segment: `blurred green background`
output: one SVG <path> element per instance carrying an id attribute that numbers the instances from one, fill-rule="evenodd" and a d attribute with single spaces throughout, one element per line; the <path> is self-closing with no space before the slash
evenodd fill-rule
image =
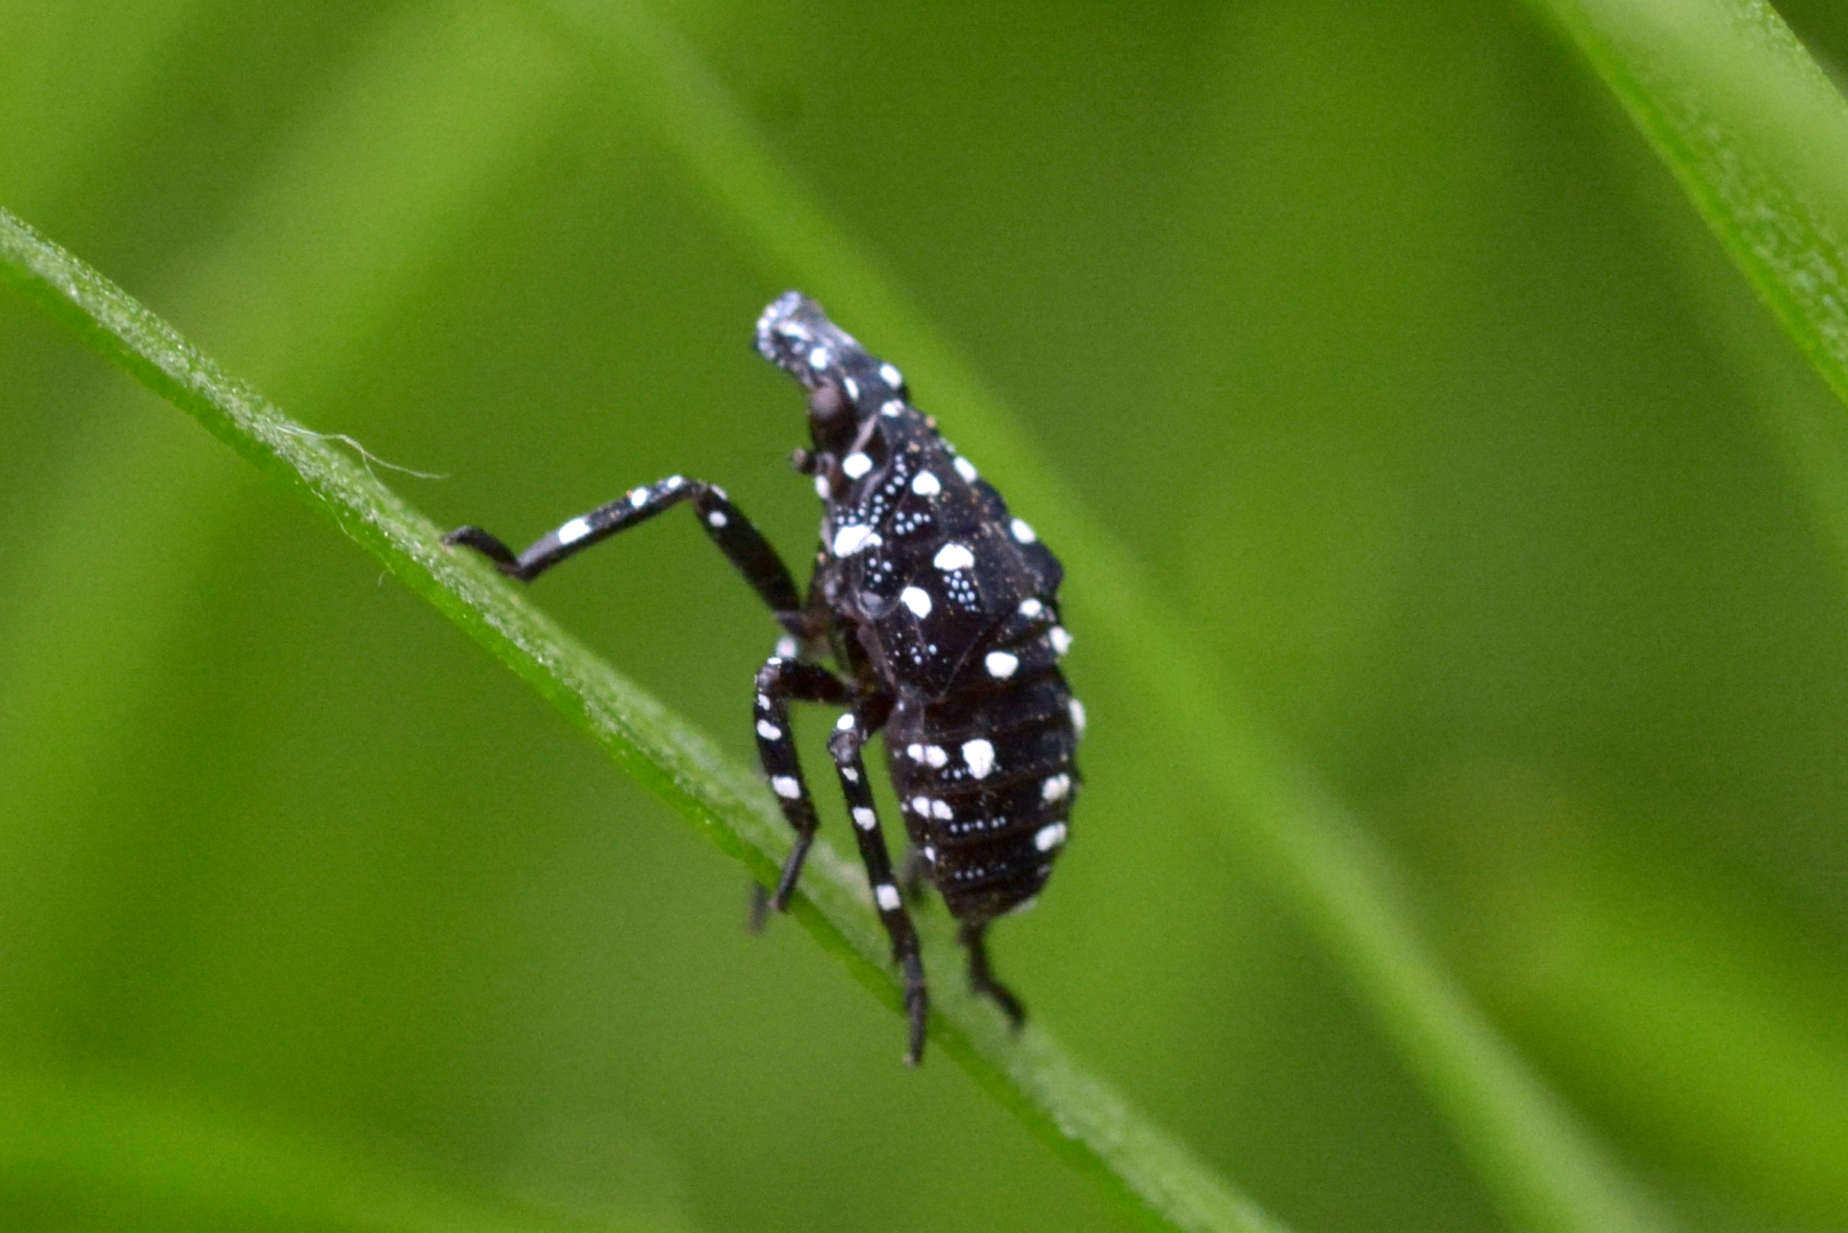
<path id="1" fill-rule="evenodd" d="M 698 2 L 656 5 L 804 181 L 1008 401 L 1033 438 L 1286 738 L 1370 820 L 1437 948 L 1497 1022 L 1691 1229 L 1848 1230 L 1848 580 L 1788 466 L 1791 410 L 1840 417 L 1616 107 L 1554 32 L 1513 3 L 893 6 Z M 454 1229 L 478 1220 L 657 1230 L 1124 1229 L 1126 1222 L 941 1056 L 914 1074 L 899 1065 L 901 1025 L 786 924 L 746 937 L 741 878 L 530 692 L 303 506 L 10 295 L 0 297 L 0 1227 L 22 1228 Z M 0 202 L 106 272 L 305 423 L 440 479 L 388 478 L 441 523 L 481 522 L 520 542 L 635 483 L 679 472 L 719 481 L 797 561 L 814 537 L 815 501 L 784 460 L 803 435 L 800 397 L 748 348 L 756 312 L 791 281 L 695 183 L 625 87 L 541 3 L 0 3 Z M 1134 724 L 1121 665 L 1092 660 L 1081 628 L 1068 668 L 1092 715 L 1076 839 L 1040 909 L 997 932 L 996 958 L 1044 1024 L 1270 1210 L 1302 1231 L 1502 1228 L 1449 1134 L 1334 973 Z M 774 630 L 688 519 L 673 518 L 546 578 L 534 598 L 618 666 L 749 759 L 748 682 Z M 1784 11 L 1824 63 L 1848 50 L 1844 10 L 1807 0 Z"/>

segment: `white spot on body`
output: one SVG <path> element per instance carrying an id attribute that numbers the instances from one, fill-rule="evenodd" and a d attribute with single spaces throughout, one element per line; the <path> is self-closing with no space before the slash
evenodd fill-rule
<path id="1" fill-rule="evenodd" d="M 920 619 L 928 616 L 932 610 L 932 601 L 927 592 L 915 586 L 906 586 L 900 594 L 900 601 Z"/>
<path id="2" fill-rule="evenodd" d="M 808 357 L 808 362 L 811 368 L 818 369 L 825 368 L 831 361 L 830 351 L 824 346 L 818 345 L 811 350 Z"/>
<path id="3" fill-rule="evenodd" d="M 947 572 L 971 568 L 975 560 L 971 551 L 964 545 L 952 542 L 940 549 L 933 559 L 933 564 L 940 570 Z"/>
<path id="4" fill-rule="evenodd" d="M 928 817 L 931 813 L 931 807 L 933 803 L 929 797 L 923 796 L 913 797 L 910 803 L 912 811 L 922 817 Z"/>
<path id="5" fill-rule="evenodd" d="M 855 725 L 855 721 L 854 717 L 851 713 L 847 713 L 840 716 L 835 726 L 837 730 L 844 731 L 851 731 Z"/>
<path id="6" fill-rule="evenodd" d="M 756 726 L 756 730 L 763 739 L 770 741 L 781 740 L 784 734 L 781 728 L 767 720 L 759 720 Z"/>
<path id="7" fill-rule="evenodd" d="M 824 500 L 828 499 L 831 494 L 831 486 L 828 476 L 822 472 L 817 472 L 814 478 L 814 485 L 817 496 Z"/>
<path id="8" fill-rule="evenodd" d="M 928 745 L 923 748 L 924 761 L 933 768 L 941 768 L 947 764 L 948 758 L 946 753 L 940 746 Z"/>
<path id="9" fill-rule="evenodd" d="M 995 763 L 995 751 L 992 743 L 984 739 L 975 739 L 962 744 L 961 751 L 963 758 L 972 776 L 977 779 L 983 778 L 991 772 Z"/>
<path id="10" fill-rule="evenodd" d="M 946 802 L 938 800 L 932 802 L 932 816 L 940 820 L 949 820 L 953 818 L 953 810 Z"/>
<path id="11" fill-rule="evenodd" d="M 893 398 L 882 405 L 882 414 L 889 417 L 899 416 L 905 410 L 905 403 Z"/>
<path id="12" fill-rule="evenodd" d="M 901 371 L 890 363 L 883 363 L 880 369 L 880 375 L 891 388 L 896 391 L 903 386 L 904 380 Z"/>
<path id="13" fill-rule="evenodd" d="M 1085 734 L 1087 720 L 1086 713 L 1083 703 L 1074 697 L 1069 702 L 1069 709 L 1075 735 L 1081 737 Z"/>
<path id="14" fill-rule="evenodd" d="M 912 480 L 911 485 L 912 491 L 921 496 L 929 497 L 938 494 L 941 490 L 941 483 L 935 475 L 928 471 L 920 471 Z"/>
<path id="15" fill-rule="evenodd" d="M 1064 844 L 1067 836 L 1067 825 L 1062 822 L 1055 822 L 1040 829 L 1034 836 L 1034 843 L 1037 850 L 1046 852 Z"/>
<path id="16" fill-rule="evenodd" d="M 1069 651 L 1073 641 L 1072 636 L 1061 626 L 1055 626 L 1048 632 L 1048 639 L 1056 654 L 1062 657 Z"/>
<path id="17" fill-rule="evenodd" d="M 1069 774 L 1062 773 L 1045 779 L 1042 784 L 1042 799 L 1048 803 L 1063 799 L 1069 795 L 1071 784 Z"/>
<path id="18" fill-rule="evenodd" d="M 853 400 L 857 401 L 860 396 L 860 390 L 857 381 L 850 376 L 845 376 L 842 383 L 849 398 Z"/>
<path id="19" fill-rule="evenodd" d="M 1012 676 L 1018 667 L 1019 661 L 1015 655 L 1007 652 L 996 651 L 986 654 L 984 661 L 985 667 L 991 676 L 997 679 L 1006 679 Z"/>
<path id="20" fill-rule="evenodd" d="M 568 545 L 582 539 L 591 532 L 592 528 L 588 520 L 582 516 L 570 520 L 560 527 L 557 532 L 557 539 L 561 545 Z"/>
<path id="21" fill-rule="evenodd" d="M 923 748 L 921 744 L 913 743 L 906 746 L 906 755 L 914 762 L 921 762 L 923 759 Z"/>
<path id="22" fill-rule="evenodd" d="M 923 854 L 928 862 L 935 863 L 937 859 L 937 853 L 933 845 L 925 845 L 922 850 Z"/>
<path id="23" fill-rule="evenodd" d="M 871 458 L 865 453 L 857 451 L 848 455 L 842 462 L 842 469 L 851 479 L 857 479 L 868 473 L 871 469 L 873 464 Z"/>
<path id="24" fill-rule="evenodd" d="M 717 528 L 724 527 L 729 522 L 726 516 L 722 511 L 714 510 L 709 513 L 707 520 L 710 526 Z"/>
<path id="25" fill-rule="evenodd" d="M 1022 544 L 1029 544 L 1037 541 L 1037 535 L 1031 526 L 1021 519 L 1015 517 L 1011 524 L 1011 532 L 1016 541 Z"/>
<path id="26" fill-rule="evenodd" d="M 860 781 L 860 777 L 857 771 L 851 767 L 841 767 L 840 772 L 841 776 L 849 782 L 856 783 Z"/>
<path id="27" fill-rule="evenodd" d="M 871 831 L 876 827 L 877 821 L 876 815 L 873 809 L 864 807 L 855 807 L 852 811 L 854 821 L 861 829 Z"/>
<path id="28" fill-rule="evenodd" d="M 776 776 L 771 781 L 771 785 L 775 793 L 780 797 L 793 800 L 801 796 L 801 787 L 795 778 L 787 776 Z"/>
<path id="29" fill-rule="evenodd" d="M 793 637 L 786 635 L 778 639 L 775 648 L 776 655 L 783 659 L 792 659 L 797 656 L 799 649 L 797 642 Z"/>
<path id="30" fill-rule="evenodd" d="M 1036 598 L 1029 598 L 1022 601 L 1018 609 L 1020 615 L 1029 619 L 1036 619 L 1044 612 L 1044 606 L 1041 601 Z"/>
<path id="31" fill-rule="evenodd" d="M 857 524 L 842 526 L 837 532 L 832 547 L 835 556 L 844 558 L 881 541 L 875 532 L 868 526 Z"/>
<path id="32" fill-rule="evenodd" d="M 901 901 L 900 894 L 894 885 L 887 883 L 881 883 L 874 888 L 874 895 L 880 909 L 887 912 L 899 910 Z"/>
<path id="33" fill-rule="evenodd" d="M 959 456 L 955 460 L 953 465 L 957 472 L 966 482 L 973 483 L 978 477 L 978 473 L 975 467 L 965 458 Z"/>

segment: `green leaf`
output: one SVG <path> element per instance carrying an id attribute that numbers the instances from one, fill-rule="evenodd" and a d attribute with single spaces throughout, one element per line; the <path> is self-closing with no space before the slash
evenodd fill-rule
<path id="1" fill-rule="evenodd" d="M 1848 104 L 1770 5 L 1754 0 L 1537 0 L 1541 9 L 1564 29 L 1628 112 L 1736 265 L 1837 397 L 1848 402 L 1848 154 Z M 1843 465 L 1840 424 L 1821 424 L 1778 408 L 1772 412 L 1791 451 L 1794 470 L 1841 562 L 1848 563 L 1848 470 Z"/>
<path id="2" fill-rule="evenodd" d="M 86 342 L 151 390 L 189 413 L 242 455 L 301 495 L 520 675 L 719 849 L 740 860 L 762 881 L 772 880 L 787 842 L 786 826 L 757 779 L 724 759 L 708 741 L 571 639 L 478 560 L 443 549 L 437 528 L 327 440 L 294 424 L 247 385 L 231 377 L 118 287 L 7 213 L 0 210 L 0 272 Z M 1013 1040 L 995 1010 L 943 982 L 936 991 L 932 1035 L 937 1044 L 1072 1164 L 1160 1225 L 1191 1230 L 1273 1230 L 1279 1227 L 1102 1083 L 1084 1072 L 1038 1027 Z M 887 947 L 861 874 L 825 846 L 817 846 L 793 915 L 895 1011 L 903 999 L 885 960 Z"/>

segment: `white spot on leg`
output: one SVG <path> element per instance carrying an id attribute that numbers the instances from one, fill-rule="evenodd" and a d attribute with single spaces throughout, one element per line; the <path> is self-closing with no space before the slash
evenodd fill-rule
<path id="1" fill-rule="evenodd" d="M 774 791 L 779 797 L 792 800 L 798 798 L 801 794 L 801 787 L 795 778 L 787 776 L 776 776 L 771 781 L 771 785 Z"/>
<path id="2" fill-rule="evenodd" d="M 851 524 L 838 529 L 832 547 L 835 556 L 841 558 L 850 556 L 866 547 L 881 543 L 881 538 L 866 525 Z"/>
<path id="3" fill-rule="evenodd" d="M 844 731 L 852 731 L 856 723 L 854 717 L 851 713 L 847 713 L 840 716 L 835 726 L 837 730 Z"/>
<path id="4" fill-rule="evenodd" d="M 799 649 L 797 642 L 793 637 L 786 635 L 778 639 L 775 648 L 776 655 L 784 659 L 793 659 L 798 655 Z"/>
<path id="5" fill-rule="evenodd" d="M 860 779 L 859 773 L 852 767 L 841 767 L 840 772 L 841 776 L 849 782 L 858 783 Z"/>
<path id="6" fill-rule="evenodd" d="M 875 829 L 877 822 L 875 811 L 871 808 L 861 807 L 855 807 L 852 811 L 852 815 L 855 822 L 861 829 L 869 831 Z"/>
<path id="7" fill-rule="evenodd" d="M 1062 822 L 1055 822 L 1040 829 L 1034 836 L 1034 843 L 1037 850 L 1046 852 L 1063 845 L 1067 836 L 1067 825 Z"/>
<path id="8" fill-rule="evenodd" d="M 592 528 L 588 520 L 582 516 L 570 520 L 561 526 L 556 533 L 560 545 L 569 545 L 583 538 L 591 532 Z"/>
<path id="9" fill-rule="evenodd" d="M 1007 652 L 995 651 L 987 654 L 984 659 L 984 665 L 991 676 L 997 679 L 1006 679 L 1012 676 L 1018 667 L 1019 661 L 1017 656 Z"/>
<path id="10" fill-rule="evenodd" d="M 819 472 L 814 476 L 814 485 L 817 496 L 826 501 L 831 495 L 831 485 L 828 477 L 825 473 Z"/>
<path id="11" fill-rule="evenodd" d="M 627 494 L 627 498 L 632 507 L 639 509 L 646 504 L 649 498 L 649 491 L 645 488 L 638 488 Z"/>
<path id="12" fill-rule="evenodd" d="M 927 592 L 915 586 L 906 586 L 900 594 L 900 601 L 920 619 L 928 616 L 932 610 L 933 604 Z"/>
<path id="13" fill-rule="evenodd" d="M 920 471 L 913 479 L 910 486 L 913 492 L 921 496 L 929 497 L 938 494 L 941 490 L 941 483 L 931 471 Z"/>
<path id="14" fill-rule="evenodd" d="M 973 483 L 979 477 L 976 468 L 966 458 L 958 456 L 955 460 L 953 465 L 960 476 L 968 483 Z"/>
<path id="15" fill-rule="evenodd" d="M 759 709 L 768 711 L 771 706 L 770 700 L 766 694 L 759 692 L 756 696 L 756 703 Z"/>
<path id="16" fill-rule="evenodd" d="M 1022 544 L 1029 544 L 1037 541 L 1037 536 L 1033 528 L 1022 519 L 1014 518 L 1011 524 L 1011 532 L 1016 541 Z"/>
<path id="17" fill-rule="evenodd" d="M 1069 650 L 1073 641 L 1072 636 L 1061 626 L 1054 626 L 1048 633 L 1049 642 L 1058 656 L 1063 657 Z"/>
<path id="18" fill-rule="evenodd" d="M 848 455 L 842 462 L 842 470 L 852 479 L 859 479 L 872 469 L 872 460 L 867 454 L 857 451 Z"/>
<path id="19" fill-rule="evenodd" d="M 712 510 L 708 515 L 707 521 L 711 527 L 718 528 L 724 527 L 729 522 L 726 516 L 722 511 L 716 510 Z"/>
<path id="20" fill-rule="evenodd" d="M 952 542 L 945 545 L 937 553 L 933 559 L 933 564 L 940 570 L 947 572 L 971 568 L 974 564 L 975 559 L 970 549 L 959 543 Z"/>
<path id="21" fill-rule="evenodd" d="M 756 726 L 756 730 L 763 739 L 770 741 L 777 741 L 782 739 L 784 735 L 783 730 L 767 720 L 759 720 Z"/>
<path id="22" fill-rule="evenodd" d="M 1068 704 L 1075 736 L 1081 737 L 1085 734 L 1087 720 L 1086 713 L 1083 703 L 1074 697 Z"/>
<path id="23" fill-rule="evenodd" d="M 901 897 L 896 887 L 889 883 L 881 883 L 874 888 L 874 895 L 880 909 L 889 912 L 898 910 L 901 902 Z"/>
<path id="24" fill-rule="evenodd" d="M 992 743 L 984 739 L 974 739 L 963 744 L 961 750 L 963 758 L 972 776 L 977 779 L 983 778 L 991 772 L 995 763 L 995 751 Z"/>

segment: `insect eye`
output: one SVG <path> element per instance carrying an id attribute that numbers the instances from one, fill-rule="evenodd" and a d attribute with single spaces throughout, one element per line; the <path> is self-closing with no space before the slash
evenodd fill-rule
<path id="1" fill-rule="evenodd" d="M 832 382 L 825 382 L 810 392 L 809 399 L 809 412 L 812 418 L 823 421 L 832 420 L 844 412 L 848 405 L 842 390 Z"/>

